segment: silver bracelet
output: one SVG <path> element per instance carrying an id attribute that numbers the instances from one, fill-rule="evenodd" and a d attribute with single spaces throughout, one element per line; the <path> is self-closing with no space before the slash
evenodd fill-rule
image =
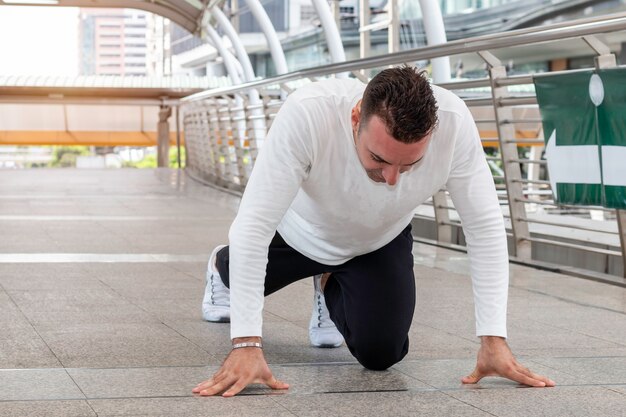
<path id="1" fill-rule="evenodd" d="M 254 347 L 262 349 L 263 347 L 262 343 L 256 342 L 243 342 L 241 343 L 236 343 L 232 345 L 232 350 L 237 349 L 249 347 Z"/>

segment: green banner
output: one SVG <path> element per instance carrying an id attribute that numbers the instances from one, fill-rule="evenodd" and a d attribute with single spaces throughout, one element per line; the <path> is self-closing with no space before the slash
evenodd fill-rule
<path id="1" fill-rule="evenodd" d="M 566 204 L 593 205 L 622 209 L 626 208 L 626 69 L 616 68 L 606 70 L 579 72 L 570 74 L 536 77 L 534 81 L 543 124 L 546 147 L 546 156 L 550 180 L 556 201 Z"/>

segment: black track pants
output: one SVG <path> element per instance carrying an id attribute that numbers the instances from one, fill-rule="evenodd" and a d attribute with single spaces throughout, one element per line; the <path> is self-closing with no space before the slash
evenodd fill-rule
<path id="1" fill-rule="evenodd" d="M 277 232 L 269 247 L 265 286 L 266 296 L 298 280 L 327 272 L 332 273 L 325 287 L 324 294 L 331 318 L 343 336 L 351 353 L 366 369 L 383 370 L 398 362 L 407 354 L 409 346 L 408 334 L 415 307 L 415 284 L 413 266 L 411 225 L 409 225 L 393 240 L 385 246 L 373 252 L 356 257 L 343 264 L 334 266 L 321 264 L 306 257 L 287 245 Z M 216 266 L 225 284 L 229 287 L 229 252 L 226 246 L 217 255 Z"/>

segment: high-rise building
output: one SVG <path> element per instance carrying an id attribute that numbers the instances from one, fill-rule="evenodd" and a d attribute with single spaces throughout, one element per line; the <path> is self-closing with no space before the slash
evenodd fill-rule
<path id="1" fill-rule="evenodd" d="M 172 74 L 171 52 L 172 48 L 171 41 L 171 30 L 172 23 L 169 19 L 153 14 L 147 14 L 147 30 L 146 34 L 147 46 L 146 60 L 147 68 L 147 75 L 163 76 Z"/>
<path id="2" fill-rule="evenodd" d="M 161 17 L 142 11 L 130 9 L 110 9 L 84 8 L 80 11 L 79 47 L 80 55 L 80 75 L 115 75 L 124 76 L 141 75 L 162 75 L 169 73 L 167 61 L 169 50 L 169 21 Z"/>

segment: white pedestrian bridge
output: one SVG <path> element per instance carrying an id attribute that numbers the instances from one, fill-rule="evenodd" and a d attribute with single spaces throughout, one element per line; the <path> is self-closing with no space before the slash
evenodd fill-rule
<path id="1" fill-rule="evenodd" d="M 533 81 L 544 74 L 509 74 L 502 57 L 515 53 L 516 48 L 588 48 L 598 70 L 619 67 L 612 43 L 626 32 L 626 13 L 484 36 L 277 75 L 262 80 L 231 74 L 229 85 L 211 86 L 200 91 L 142 98 L 153 101 L 153 112 L 134 112 L 115 101 L 135 98 L 77 94 L 74 89 L 28 97 L 15 78 L 11 102 L 0 86 L 0 119 L 7 127 L 17 116 L 5 116 L 20 106 L 57 106 L 53 117 L 34 111 L 32 118 L 70 136 L 81 129 L 82 106 L 122 107 L 101 120 L 145 134 L 147 125 L 160 125 L 159 145 L 171 142 L 169 119 L 176 115 L 187 158 L 185 169 L 131 170 L 2 170 L 0 176 L 0 356 L 0 415 L 90 416 L 139 415 L 221 416 L 408 415 L 526 416 L 530 415 L 625 416 L 626 404 L 626 284 L 624 277 L 626 214 L 622 210 L 555 203 L 545 171 L 544 140 Z M 345 348 L 322 350 L 308 346 L 307 333 L 312 287 L 310 279 L 299 282 L 269 297 L 266 301 L 264 339 L 266 357 L 277 377 L 292 384 L 289 391 L 278 394 L 256 385 L 234 399 L 193 397 L 191 389 L 217 369 L 230 348 L 228 325 L 204 323 L 200 310 L 208 255 L 214 246 L 227 241 L 228 231 L 265 134 L 285 98 L 302 84 L 329 77 L 353 76 L 365 81 L 378 69 L 405 63 L 468 55 L 485 61 L 487 78 L 434 81 L 462 97 L 474 114 L 493 172 L 506 222 L 512 264 L 509 303 L 509 343 L 523 364 L 557 382 L 552 389 L 525 389 L 502 379 L 486 379 L 476 386 L 462 386 L 460 378 L 472 371 L 479 343 L 474 336 L 472 290 L 461 224 L 445 188 L 422 206 L 413 223 L 417 306 L 410 334 L 411 346 L 407 358 L 384 373 L 364 371 Z M 186 24 L 196 28 L 207 2 L 142 2 L 144 7 L 164 8 L 179 5 L 188 11 Z M 128 91 L 151 87 L 117 85 L 104 89 Z M 59 0 L 59 4 L 74 5 L 85 2 Z M 24 79 L 25 89 L 37 89 Z"/>

